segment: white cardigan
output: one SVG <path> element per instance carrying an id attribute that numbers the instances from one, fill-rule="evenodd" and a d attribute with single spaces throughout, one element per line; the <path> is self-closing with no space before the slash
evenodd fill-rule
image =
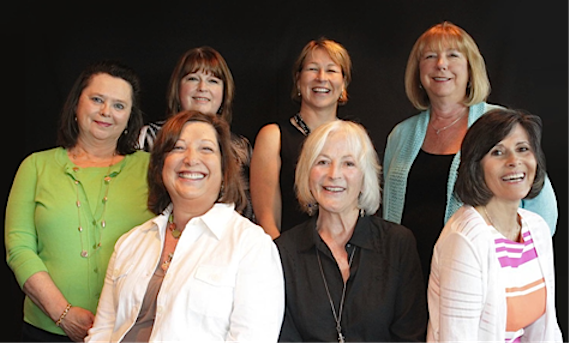
<path id="1" fill-rule="evenodd" d="M 157 313 L 149 342 L 180 341 L 206 342 L 219 341 L 250 341 L 277 342 L 284 312 L 284 279 L 278 250 L 270 237 L 259 227 L 237 213 L 232 205 L 218 203 L 207 213 L 188 222 L 176 248 L 175 254 L 163 281 L 157 299 Z M 86 342 L 120 342 L 137 319 L 147 287 L 160 259 L 170 207 L 165 213 L 133 229 L 118 240 L 107 270 L 106 278 L 93 327 L 89 331 Z"/>
<path id="2" fill-rule="evenodd" d="M 473 207 L 464 205 L 456 212 L 445 226 L 435 246 L 431 266 L 428 291 L 429 320 L 427 338 L 427 342 L 488 341 L 505 342 L 506 308 L 505 281 L 496 255 L 493 234 L 494 228 L 487 225 L 483 218 Z M 522 219 L 523 227 L 529 228 L 538 256 L 538 261 L 545 280 L 547 296 L 545 314 L 524 329 L 523 342 L 562 342 L 562 336 L 557 321 L 555 307 L 555 279 L 552 242 L 549 228 L 545 221 L 538 214 L 519 208 L 518 212 Z"/>

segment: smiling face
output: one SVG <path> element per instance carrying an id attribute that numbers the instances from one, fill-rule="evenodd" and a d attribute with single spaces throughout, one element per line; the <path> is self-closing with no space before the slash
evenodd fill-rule
<path id="1" fill-rule="evenodd" d="M 421 55 L 419 65 L 419 72 L 421 84 L 432 101 L 438 99 L 448 99 L 455 103 L 460 103 L 465 99 L 467 86 L 469 79 L 469 70 L 467 58 L 457 49 L 445 45 L 440 49 L 433 49 L 429 47 L 425 48 Z"/>
<path id="2" fill-rule="evenodd" d="M 132 88 L 130 84 L 123 79 L 115 77 L 105 73 L 100 73 L 92 76 L 88 84 L 83 90 L 79 98 L 76 110 L 76 115 L 79 131 L 78 140 L 83 141 L 96 142 L 109 142 L 116 143 L 122 133 L 126 129 L 132 108 Z"/>
<path id="3" fill-rule="evenodd" d="M 298 76 L 297 83 L 297 88 L 301 94 L 302 104 L 306 106 L 317 108 L 336 107 L 343 90 L 345 81 L 343 75 L 342 67 L 334 62 L 326 51 L 321 48 L 317 48 L 311 53 L 307 55 L 302 69 Z"/>
<path id="4" fill-rule="evenodd" d="M 202 122 L 188 122 L 184 126 L 174 148 L 166 156 L 162 172 L 162 178 L 165 186 L 175 206 L 190 203 L 209 209 L 218 198 L 222 181 L 221 154 L 215 129 L 210 124 Z"/>
<path id="5" fill-rule="evenodd" d="M 493 147 L 485 156 L 481 162 L 485 177 L 486 185 L 493 194 L 492 200 L 498 201 L 515 202 L 520 202 L 529 192 L 531 188 L 535 177 L 537 166 L 537 162 L 529 141 L 528 134 L 520 124 L 517 124 L 507 136 Z"/>
<path id="6" fill-rule="evenodd" d="M 223 100 L 224 90 L 224 82 L 209 72 L 198 71 L 196 72 L 187 74 L 180 80 L 179 91 L 180 102 L 182 109 L 180 110 L 195 110 L 204 113 L 216 114 L 220 108 Z"/>
<path id="7" fill-rule="evenodd" d="M 333 131 L 327 139 L 320 153 L 317 157 L 311 169 L 309 177 L 309 186 L 311 193 L 317 202 L 319 206 L 320 211 L 327 211 L 332 213 L 345 214 L 355 211 L 358 212 L 358 198 L 363 186 L 363 174 L 353 153 L 346 145 L 346 134 Z"/>

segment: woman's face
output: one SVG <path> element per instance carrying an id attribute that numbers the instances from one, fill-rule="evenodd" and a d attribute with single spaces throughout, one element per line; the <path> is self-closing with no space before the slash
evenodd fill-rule
<path id="1" fill-rule="evenodd" d="M 301 94 L 302 104 L 317 108 L 336 107 L 340 97 L 344 88 L 344 80 L 342 67 L 333 61 L 327 51 L 321 48 L 317 48 L 313 52 L 308 54 L 304 62 L 303 68 L 298 76 L 297 88 Z"/>
<path id="2" fill-rule="evenodd" d="M 492 199 L 510 202 L 520 202 L 529 192 L 534 181 L 537 167 L 537 162 L 526 131 L 520 124 L 517 124 L 506 137 L 491 149 L 481 161 L 487 187 L 494 195 Z"/>
<path id="3" fill-rule="evenodd" d="M 220 108 L 223 100 L 224 92 L 224 82 L 209 72 L 198 71 L 194 73 L 189 73 L 180 80 L 179 89 L 179 96 L 182 109 L 180 110 L 195 110 L 203 113 L 212 114 L 216 114 Z"/>
<path id="4" fill-rule="evenodd" d="M 427 93 L 432 103 L 438 99 L 451 101 L 453 103 L 460 103 L 465 99 L 467 92 L 467 85 L 469 81 L 469 71 L 467 58 L 458 50 L 444 45 L 444 48 L 440 51 L 433 50 L 426 47 L 420 56 L 419 66 L 420 82 Z"/>
<path id="5" fill-rule="evenodd" d="M 132 88 L 130 84 L 122 78 L 114 77 L 105 73 L 100 73 L 92 76 L 80 95 L 76 109 L 76 118 L 79 130 L 78 140 L 93 142 L 112 142 L 115 144 L 127 126 L 132 107 Z"/>
<path id="6" fill-rule="evenodd" d="M 309 179 L 309 186 L 312 194 L 319 206 L 320 211 L 327 211 L 332 213 L 345 214 L 355 210 L 358 211 L 358 198 L 363 186 L 363 174 L 359 166 L 354 153 L 349 150 L 346 144 L 346 135 L 343 133 L 338 133 L 334 132 L 329 135 L 323 148 L 311 168 Z"/>
<path id="7" fill-rule="evenodd" d="M 174 205 L 189 201 L 198 201 L 200 205 L 213 205 L 218 198 L 220 191 L 222 180 L 221 155 L 216 131 L 210 124 L 202 122 L 189 122 L 184 125 L 179 138 L 171 152 L 167 153 L 162 172 L 163 181 Z"/>

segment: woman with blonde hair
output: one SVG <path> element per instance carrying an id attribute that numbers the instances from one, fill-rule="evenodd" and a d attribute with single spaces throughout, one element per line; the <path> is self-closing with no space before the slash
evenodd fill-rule
<path id="1" fill-rule="evenodd" d="M 486 112 L 502 106 L 485 103 L 491 89 L 484 60 L 473 38 L 461 28 L 446 21 L 430 28 L 419 37 L 410 53 L 405 74 L 405 89 L 410 102 L 421 112 L 396 125 L 388 137 L 383 161 L 384 175 L 383 216 L 387 220 L 402 224 L 411 229 L 416 237 L 425 280 L 427 284 L 433 247 L 444 224 L 463 203 L 453 194 L 460 158 L 460 147 L 468 127 Z M 544 190 L 533 200 L 523 200 L 522 207 L 536 212 L 545 218 L 554 234 L 558 214 L 556 198 L 550 180 L 546 178 Z"/>

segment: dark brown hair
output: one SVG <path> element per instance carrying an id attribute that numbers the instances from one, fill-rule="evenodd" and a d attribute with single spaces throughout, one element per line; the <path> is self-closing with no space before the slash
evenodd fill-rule
<path id="1" fill-rule="evenodd" d="M 81 95 L 83 91 L 89 84 L 93 76 L 100 74 L 107 74 L 113 77 L 120 78 L 130 84 L 132 91 L 132 107 L 125 133 L 121 134 L 118 140 L 116 149 L 119 154 L 123 155 L 135 152 L 138 136 L 144 120 L 139 100 L 140 90 L 140 79 L 133 69 L 117 61 L 105 60 L 88 65 L 77 78 L 68 95 L 61 114 L 57 143 L 65 148 L 71 148 L 75 146 L 79 133 L 79 129 L 76 119 L 76 109 Z"/>
<path id="2" fill-rule="evenodd" d="M 194 48 L 187 51 L 180 57 L 171 75 L 167 91 L 167 104 L 166 117 L 176 114 L 182 110 L 179 96 L 180 82 L 186 75 L 200 71 L 210 73 L 223 82 L 224 89 L 222 103 L 216 114 L 221 115 L 230 125 L 232 120 L 232 105 L 234 96 L 235 88 L 233 77 L 229 68 L 225 60 L 219 52 L 208 46 Z"/>
<path id="3" fill-rule="evenodd" d="M 157 136 L 154 147 L 151 153 L 148 174 L 149 193 L 148 204 L 149 209 L 156 215 L 161 214 L 172 201 L 163 182 L 162 173 L 166 156 L 171 152 L 180 136 L 185 124 L 189 122 L 201 122 L 208 123 L 215 129 L 221 156 L 221 165 L 223 178 L 222 182 L 223 188 L 220 193 L 220 197 L 217 202 L 224 203 L 234 203 L 237 211 L 241 211 L 246 205 L 246 196 L 240 181 L 240 176 L 238 162 L 231 141 L 231 136 L 228 123 L 219 116 L 212 114 L 205 114 L 192 110 L 180 112 L 167 120 Z"/>
<path id="4" fill-rule="evenodd" d="M 537 116 L 532 115 L 521 110 L 501 109 L 495 109 L 488 112 L 478 119 L 468 130 L 461 147 L 461 160 L 458 171 L 458 176 L 455 186 L 455 192 L 457 196 L 463 203 L 473 206 L 486 205 L 493 196 L 486 184 L 482 164 L 482 160 L 493 147 L 507 136 L 517 124 L 521 125 L 527 133 L 532 151 L 537 162 L 536 174 L 531 188 L 525 199 L 535 198 L 543 188 L 546 174 L 546 166 L 545 157 L 541 147 L 542 120 Z"/>

